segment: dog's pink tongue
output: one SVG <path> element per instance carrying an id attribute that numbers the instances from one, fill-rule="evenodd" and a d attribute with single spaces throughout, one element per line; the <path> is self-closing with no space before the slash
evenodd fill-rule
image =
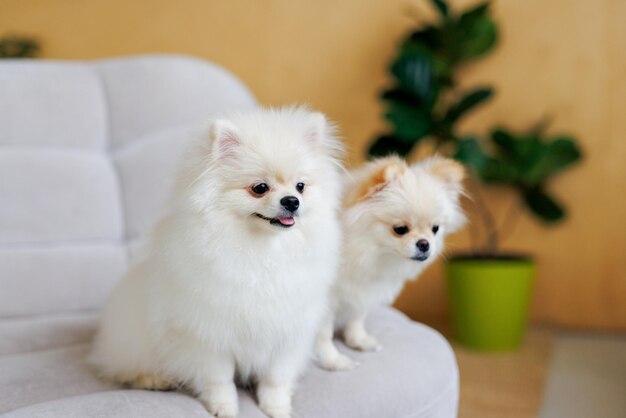
<path id="1" fill-rule="evenodd" d="M 278 217 L 279 222 L 283 225 L 293 225 L 295 222 L 293 217 Z"/>

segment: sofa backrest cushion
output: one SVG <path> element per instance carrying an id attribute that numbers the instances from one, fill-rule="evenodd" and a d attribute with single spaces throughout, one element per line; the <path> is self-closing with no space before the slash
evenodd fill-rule
<path id="1" fill-rule="evenodd" d="M 159 216 L 159 210 L 169 192 L 177 160 L 186 140 L 215 113 L 256 106 L 254 98 L 245 86 L 225 70 L 201 60 L 176 56 L 143 56 L 91 62 L 75 62 L 7 60 L 0 61 L 0 318 L 94 309 L 101 306 L 113 286 L 127 268 L 129 244 L 140 240 Z"/>

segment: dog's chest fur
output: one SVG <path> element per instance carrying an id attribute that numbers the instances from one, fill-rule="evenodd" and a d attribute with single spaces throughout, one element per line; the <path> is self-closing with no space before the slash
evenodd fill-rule
<path id="1" fill-rule="evenodd" d="M 159 274 L 162 278 L 154 292 L 153 305 L 167 304 L 170 308 L 161 310 L 169 316 L 162 319 L 172 328 L 182 330 L 215 349 L 233 354 L 242 369 L 261 368 L 270 361 L 278 346 L 288 347 L 299 340 L 311 338 L 311 330 L 321 319 L 327 303 L 327 293 L 334 276 L 334 264 L 327 261 L 336 259 L 337 249 L 324 238 L 336 227 L 333 223 L 317 225 L 317 231 L 304 235 L 297 231 L 279 231 L 278 239 L 269 241 L 233 234 L 238 239 L 226 239 L 210 243 L 186 242 L 167 240 L 162 242 L 175 242 L 176 246 L 163 250 L 169 260 L 160 260 L 159 265 L 176 266 L 171 276 Z M 198 234 L 186 234 L 177 227 L 166 233 L 197 238 Z"/>

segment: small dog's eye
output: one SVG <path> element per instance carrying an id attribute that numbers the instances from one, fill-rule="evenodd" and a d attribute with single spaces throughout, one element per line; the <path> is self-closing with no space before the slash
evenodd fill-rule
<path id="1" fill-rule="evenodd" d="M 269 186 L 265 183 L 260 183 L 251 187 L 251 191 L 258 196 L 262 196 L 263 195 L 269 191 Z"/>
<path id="2" fill-rule="evenodd" d="M 404 225 L 400 226 L 395 226 L 393 229 L 394 233 L 395 233 L 398 235 L 403 235 L 409 232 L 409 230 L 408 226 Z"/>
<path id="3" fill-rule="evenodd" d="M 436 225 L 432 227 L 432 231 L 434 235 L 435 234 L 437 233 L 439 229 L 439 225 Z"/>
<path id="4" fill-rule="evenodd" d="M 300 193 L 302 193 L 304 191 L 305 185 L 304 183 L 300 182 L 296 184 L 296 190 Z"/>

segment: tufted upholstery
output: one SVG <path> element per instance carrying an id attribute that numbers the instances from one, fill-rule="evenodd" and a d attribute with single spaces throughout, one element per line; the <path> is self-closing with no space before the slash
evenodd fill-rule
<path id="1" fill-rule="evenodd" d="M 146 57 L 87 63 L 13 61 L 0 66 L 1 91 L 0 98 L 0 272 L 0 317 L 67 312 L 98 308 L 115 282 L 125 270 L 128 261 L 126 245 L 144 233 L 154 221 L 168 188 L 178 153 L 192 129 L 217 111 L 254 106 L 254 100 L 249 91 L 224 70 L 204 62 L 180 58 Z M 24 295 L 25 288 L 38 290 Z"/>
<path id="2" fill-rule="evenodd" d="M 214 113 L 256 106 L 251 93 L 229 73 L 207 62 L 177 56 L 144 56 L 92 62 L 0 61 L 0 412 L 15 417 L 149 416 L 209 416 L 199 403 L 186 395 L 121 390 L 95 378 L 82 362 L 97 321 L 97 311 L 118 279 L 123 275 L 135 246 L 156 219 L 172 181 L 177 158 L 187 139 Z M 365 365 L 352 373 L 334 374 L 312 369 L 304 378 L 295 399 L 298 417 L 454 417 L 458 395 L 458 377 L 453 355 L 445 340 L 428 328 L 413 323 L 393 310 L 384 310 L 374 316 L 370 325 L 388 347 L 382 353 L 357 355 Z M 262 416 L 249 395 L 242 392 L 242 417 Z"/>

